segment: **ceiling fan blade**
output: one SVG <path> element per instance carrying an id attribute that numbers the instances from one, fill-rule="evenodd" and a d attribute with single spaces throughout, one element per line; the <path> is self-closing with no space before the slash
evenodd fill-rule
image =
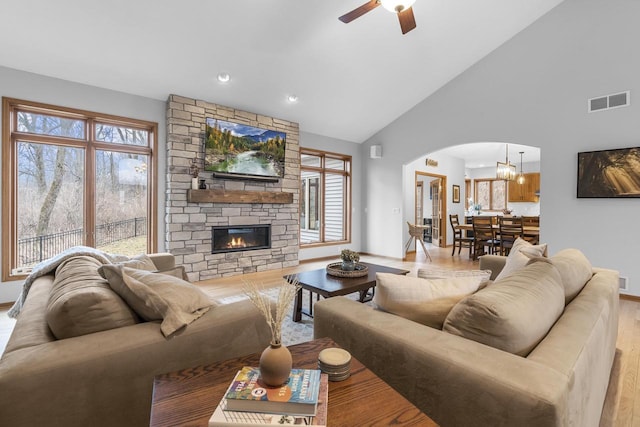
<path id="1" fill-rule="evenodd" d="M 401 29 L 403 34 L 405 34 L 412 30 L 416 27 L 416 23 L 412 8 L 412 6 L 398 13 Z"/>
<path id="2" fill-rule="evenodd" d="M 379 6 L 380 4 L 379 0 L 370 0 L 370 1 L 355 9 L 337 18 L 344 23 L 348 23 L 363 15 Z"/>

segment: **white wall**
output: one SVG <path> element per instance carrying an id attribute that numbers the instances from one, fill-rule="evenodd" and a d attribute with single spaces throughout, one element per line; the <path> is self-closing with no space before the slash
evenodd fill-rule
<path id="1" fill-rule="evenodd" d="M 164 180 L 166 165 L 166 129 L 165 118 L 166 102 L 99 88 L 43 76 L 3 67 L 0 67 L 0 96 L 50 104 L 57 106 L 62 106 L 151 121 L 158 123 L 158 207 L 158 246 L 159 250 L 164 250 L 164 196 L 166 186 Z M 22 281 L 0 283 L 0 303 L 15 301 L 20 292 Z"/>
<path id="2" fill-rule="evenodd" d="M 616 269 L 629 279 L 629 294 L 640 295 L 640 265 L 636 261 L 640 248 L 640 224 L 636 219 L 640 213 L 640 199 L 576 199 L 577 152 L 640 145 L 640 103 L 634 102 L 628 107 L 588 114 L 587 98 L 630 90 L 632 99 L 640 94 L 640 55 L 636 54 L 640 31 L 640 2 L 628 0 L 567 0 L 365 142 L 361 151 L 366 152 L 373 143 L 383 145 L 384 162 L 365 159 L 364 197 L 363 202 L 368 211 L 363 228 L 364 251 L 401 258 L 404 233 L 401 216 L 392 210 L 402 206 L 404 196 L 398 189 L 403 188 L 403 166 L 427 152 L 474 141 L 506 142 L 541 147 L 541 240 L 548 243 L 551 254 L 568 247 L 576 247 L 583 251 L 594 265 Z"/>
<path id="3" fill-rule="evenodd" d="M 329 257 L 334 256 L 339 259 L 340 249 L 351 249 L 357 251 L 361 251 L 362 247 L 361 240 L 361 228 L 363 212 L 361 203 L 362 185 L 362 163 L 361 158 L 360 145 L 346 141 L 301 131 L 300 136 L 300 147 L 303 148 L 315 149 L 352 156 L 352 236 L 350 244 L 346 244 L 322 246 L 313 248 L 301 249 L 299 253 L 299 260 L 306 260 L 316 258 Z"/>

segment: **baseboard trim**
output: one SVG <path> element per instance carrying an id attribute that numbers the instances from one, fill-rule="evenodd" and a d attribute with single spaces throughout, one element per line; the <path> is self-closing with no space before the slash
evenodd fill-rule
<path id="1" fill-rule="evenodd" d="M 640 296 L 629 295 L 625 294 L 621 294 L 619 295 L 620 299 L 628 300 L 636 302 L 640 302 Z"/>
<path id="2" fill-rule="evenodd" d="M 338 252 L 336 255 L 313 258 L 302 260 L 299 261 L 299 264 L 311 263 L 320 261 L 331 260 L 339 259 L 340 255 Z M 362 256 L 372 256 L 392 260 L 398 261 L 402 261 L 406 258 L 400 258 L 373 254 L 366 252 L 358 252 Z"/>

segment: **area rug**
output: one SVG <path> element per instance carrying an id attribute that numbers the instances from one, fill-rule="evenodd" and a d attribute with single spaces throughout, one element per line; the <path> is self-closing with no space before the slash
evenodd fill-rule
<path id="1" fill-rule="evenodd" d="M 289 346 L 300 343 L 309 341 L 313 339 L 313 319 L 303 314 L 301 322 L 295 322 L 292 320 L 293 304 L 286 314 L 282 330 L 282 341 L 285 346 Z M 220 302 L 229 303 L 248 298 L 245 294 L 240 294 L 235 296 L 225 298 Z M 278 292 L 278 288 L 271 288 L 263 291 L 268 297 L 274 301 L 277 299 Z M 309 291 L 303 291 L 303 307 L 308 310 L 309 304 Z M 358 292 L 346 297 L 357 300 L 359 296 Z"/>

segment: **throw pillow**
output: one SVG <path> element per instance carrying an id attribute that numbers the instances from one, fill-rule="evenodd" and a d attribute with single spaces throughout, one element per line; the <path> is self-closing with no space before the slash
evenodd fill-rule
<path id="1" fill-rule="evenodd" d="M 105 265 L 102 270 L 108 280 L 110 285 L 134 310 L 139 316 L 148 321 L 162 320 L 161 331 L 167 337 L 189 324 L 204 314 L 214 305 L 200 289 L 188 282 L 170 275 L 125 267 L 120 265 Z"/>
<path id="2" fill-rule="evenodd" d="M 525 267 L 528 262 L 530 257 L 535 256 L 546 256 L 547 246 L 546 244 L 534 245 L 521 238 L 517 238 L 510 251 L 503 268 L 495 279 L 496 281 L 504 278 Z"/>
<path id="3" fill-rule="evenodd" d="M 443 330 L 447 332 L 522 356 L 528 355 L 546 335 L 564 310 L 564 290 L 560 274 L 553 264 L 546 262 L 535 262 L 501 280 L 496 280 L 492 285 L 465 298 L 454 307 L 445 320 Z"/>
<path id="4" fill-rule="evenodd" d="M 157 271 L 157 268 L 149 256 L 145 254 L 140 254 L 124 261 L 114 263 L 114 265 L 119 265 L 141 270 L 152 271 Z M 98 271 L 100 275 L 104 278 L 106 278 L 102 268 L 99 268 Z"/>
<path id="5" fill-rule="evenodd" d="M 441 279 L 427 279 L 384 273 L 377 273 L 377 280 L 373 302 L 379 309 L 431 327 L 441 329 L 445 318 L 454 305 L 467 295 L 476 291 L 483 280 L 480 276 L 456 277 Z"/>
<path id="6" fill-rule="evenodd" d="M 57 339 L 69 338 L 115 328 L 132 325 L 138 322 L 138 318 L 128 305 L 109 286 L 108 282 L 98 274 L 98 267 L 102 265 L 97 259 L 87 256 L 77 256 L 64 261 L 57 267 L 53 284 L 46 309 L 46 320 L 50 329 Z"/>

